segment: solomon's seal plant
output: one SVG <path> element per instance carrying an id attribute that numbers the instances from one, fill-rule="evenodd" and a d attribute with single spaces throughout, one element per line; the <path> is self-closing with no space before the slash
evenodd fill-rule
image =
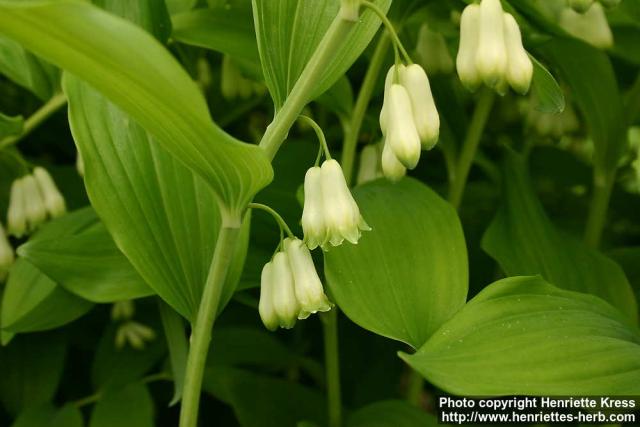
<path id="1" fill-rule="evenodd" d="M 407 427 L 436 425 L 439 396 L 640 396 L 640 337 L 637 302 L 640 253 L 640 61 L 637 50 L 640 22 L 636 0 L 251 0 L 0 0 L 0 425 L 15 427 L 192 427 L 216 425 L 234 427 Z"/>

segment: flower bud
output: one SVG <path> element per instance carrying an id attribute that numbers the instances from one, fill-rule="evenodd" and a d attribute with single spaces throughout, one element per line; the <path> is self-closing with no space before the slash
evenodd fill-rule
<path id="1" fill-rule="evenodd" d="M 421 142 L 414 121 L 410 98 L 406 89 L 401 84 L 392 84 L 389 93 L 387 108 L 388 128 L 386 140 L 389 145 L 400 162 L 409 169 L 413 169 L 419 161 L 421 149 Z"/>
<path id="2" fill-rule="evenodd" d="M 347 185 L 341 168 L 336 160 L 331 159 L 324 162 L 321 167 L 321 182 L 322 208 L 326 230 L 327 242 L 334 246 L 340 245 L 345 239 L 354 244 L 356 244 L 361 235 L 361 231 L 367 231 L 371 229 L 366 223 L 360 214 L 359 209 Z M 322 248 L 327 250 L 329 246 L 325 243 Z"/>
<path id="3" fill-rule="evenodd" d="M 364 147 L 361 152 L 358 172 L 356 181 L 358 185 L 380 178 L 382 176 L 381 165 L 381 161 L 380 144 L 369 144 Z"/>
<path id="4" fill-rule="evenodd" d="M 423 149 L 431 149 L 438 142 L 440 121 L 431 90 L 428 78 L 423 68 L 417 64 L 411 64 L 404 69 L 400 74 L 401 83 L 408 93 L 411 104 L 411 108 L 414 124 L 419 136 Z"/>
<path id="5" fill-rule="evenodd" d="M 310 253 L 307 247 L 298 239 L 287 238 L 284 242 L 284 250 L 292 271 L 294 284 L 295 296 L 300 306 L 300 312 L 297 319 L 305 319 L 311 314 L 318 312 L 325 312 L 330 310 L 332 306 L 325 294 Z"/>
<path id="6" fill-rule="evenodd" d="M 304 188 L 304 205 L 301 223 L 303 229 L 305 242 L 310 249 L 314 249 L 325 244 L 327 239 L 327 231 L 324 215 L 322 189 L 321 184 L 321 168 L 316 166 L 309 169 L 305 175 Z"/>
<path id="7" fill-rule="evenodd" d="M 132 318 L 135 312 L 135 306 L 132 300 L 124 300 L 115 302 L 112 306 L 111 313 L 111 318 L 114 320 L 127 320 Z"/>
<path id="8" fill-rule="evenodd" d="M 523 46 L 520 29 L 514 17 L 508 13 L 504 13 L 504 31 L 505 43 L 508 59 L 506 78 L 510 86 L 518 93 L 523 95 L 527 93 L 530 87 L 533 73 L 533 66 L 532 62 Z"/>
<path id="9" fill-rule="evenodd" d="M 384 97 L 383 105 L 381 111 L 379 119 L 381 131 L 385 136 L 387 132 L 388 122 L 387 114 L 388 107 L 389 91 L 391 87 L 394 83 L 399 83 L 400 75 L 406 67 L 402 64 L 396 65 L 391 66 L 387 73 L 385 80 Z"/>
<path id="10" fill-rule="evenodd" d="M 458 53 L 456 60 L 456 66 L 459 78 L 463 85 L 472 91 L 475 91 L 481 83 L 481 79 L 476 66 L 476 54 L 478 46 L 480 15 L 480 6 L 476 4 L 470 4 L 464 10 L 461 16 L 460 29 L 460 41 Z"/>
<path id="11" fill-rule="evenodd" d="M 76 158 L 76 169 L 78 173 L 81 177 L 84 177 L 85 173 L 85 166 L 84 161 L 79 151 L 77 151 Z"/>
<path id="12" fill-rule="evenodd" d="M 116 347 L 120 349 L 124 347 L 127 343 L 134 349 L 139 350 L 143 350 L 147 342 L 152 341 L 155 337 L 155 332 L 149 327 L 133 321 L 127 321 L 119 327 L 116 333 L 115 342 Z"/>
<path id="13" fill-rule="evenodd" d="M 260 316 L 263 323 L 268 330 L 275 331 L 279 325 L 279 321 L 274 306 L 274 290 L 275 284 L 273 280 L 273 261 L 270 261 L 263 267 L 261 275 L 259 309 Z"/>
<path id="14" fill-rule="evenodd" d="M 452 72 L 454 65 L 445 40 L 440 33 L 432 31 L 428 28 L 427 24 L 423 24 L 420 28 L 416 46 L 416 55 L 420 63 L 422 64 L 429 75 L 442 74 L 448 74 Z"/>
<path id="15" fill-rule="evenodd" d="M 7 232 L 11 235 L 15 236 L 19 238 L 23 236 L 27 233 L 27 220 L 25 194 L 23 188 L 23 178 L 18 178 L 12 183 L 10 195 L 10 200 L 7 215 Z"/>
<path id="16" fill-rule="evenodd" d="M 478 46 L 476 54 L 476 66 L 480 77 L 488 87 L 493 87 L 504 77 L 507 67 L 507 54 L 504 37 L 503 12 L 500 0 L 481 0 L 480 7 Z"/>
<path id="17" fill-rule="evenodd" d="M 239 72 L 232 62 L 230 57 L 224 54 L 221 69 L 221 87 L 220 87 L 222 96 L 227 100 L 234 100 L 238 95 L 238 82 L 240 77 L 241 77 Z"/>
<path id="18" fill-rule="evenodd" d="M 570 7 L 575 11 L 579 13 L 584 13 L 593 5 L 594 1 L 595 0 L 569 0 L 568 2 Z"/>
<path id="19" fill-rule="evenodd" d="M 28 175 L 22 178 L 25 204 L 25 209 L 29 231 L 32 231 L 39 227 L 46 219 L 47 213 L 43 197 L 36 180 L 33 175 Z"/>
<path id="20" fill-rule="evenodd" d="M 13 248 L 8 240 L 3 227 L 0 223 L 0 281 L 3 281 L 6 277 L 9 270 L 13 264 L 14 260 L 15 260 Z"/>
<path id="21" fill-rule="evenodd" d="M 570 34 L 575 37 L 583 40 L 597 48 L 606 49 L 613 46 L 613 36 L 610 28 L 603 8 L 599 3 L 595 3 L 587 12 L 581 15 L 568 8 L 563 10 L 560 17 L 560 25 Z"/>
<path id="22" fill-rule="evenodd" d="M 37 183 L 44 202 L 44 206 L 51 217 L 55 218 L 65 213 L 66 211 L 66 207 L 64 199 L 55 184 L 51 176 L 44 168 L 36 167 L 33 171 L 33 175 Z"/>
<path id="23" fill-rule="evenodd" d="M 295 324 L 300 310 L 300 306 L 296 298 L 292 271 L 287 256 L 282 252 L 278 252 L 273 259 L 273 268 L 272 272 L 273 288 L 273 308 L 278 318 L 279 326 L 286 329 L 291 329 Z"/>
<path id="24" fill-rule="evenodd" d="M 406 175 L 406 168 L 402 164 L 396 157 L 389 145 L 390 144 L 384 143 L 381 163 L 383 172 L 385 177 L 394 182 L 399 180 Z"/>

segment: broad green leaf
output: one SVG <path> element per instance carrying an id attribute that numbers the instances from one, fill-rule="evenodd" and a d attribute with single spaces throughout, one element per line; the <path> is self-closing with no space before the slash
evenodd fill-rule
<path id="1" fill-rule="evenodd" d="M 186 335 L 185 325 L 184 321 L 180 315 L 164 302 L 158 299 L 159 308 L 165 337 L 166 337 L 172 376 L 174 384 L 174 394 L 170 405 L 174 405 L 181 399 L 189 346 Z"/>
<path id="2" fill-rule="evenodd" d="M 45 404 L 37 407 L 31 407 L 20 414 L 11 427 L 40 427 L 44 426 L 53 427 L 83 427 L 84 423 L 80 410 L 72 404 L 68 404 L 60 409 L 56 409 L 52 404 Z"/>
<path id="3" fill-rule="evenodd" d="M 295 0 L 253 0 L 253 11 L 258 44 L 265 80 L 277 109 L 282 105 L 338 12 L 341 2 L 334 0 L 322 0 L 302 2 Z M 309 100 L 315 99 L 335 83 L 348 69 L 367 46 L 380 26 L 380 19 L 370 10 L 363 8 L 359 21 L 345 38 L 342 46 L 333 53 L 333 60 L 323 72 L 321 81 L 310 95 Z M 391 0 L 373 0 L 385 13 L 391 4 Z"/>
<path id="4" fill-rule="evenodd" d="M 16 116 L 14 117 L 5 115 L 0 112 L 0 141 L 4 138 L 8 136 L 16 135 L 21 133 L 23 128 L 23 118 L 20 116 Z"/>
<path id="5" fill-rule="evenodd" d="M 146 386 L 140 383 L 133 383 L 119 390 L 109 391 L 102 396 L 93 409 L 90 419 L 89 427 L 154 427 L 154 422 L 153 418 L 154 414 L 153 402 L 150 394 Z"/>
<path id="6" fill-rule="evenodd" d="M 58 285 L 27 260 L 19 258 L 11 268 L 5 290 L 2 297 L 2 307 L 0 311 L 0 325 L 2 329 L 15 333 L 41 331 L 57 328 L 82 316 L 93 306 L 90 302 L 78 297 Z"/>
<path id="7" fill-rule="evenodd" d="M 100 303 L 112 302 L 152 295 L 153 291 L 146 284 L 127 259 L 118 249 L 109 233 L 97 217 L 93 209 L 87 208 L 72 213 L 46 224 L 40 232 L 19 248 L 18 253 L 65 289 L 89 301 Z M 78 229 L 76 221 L 87 226 Z"/>
<path id="8" fill-rule="evenodd" d="M 613 261 L 575 238 L 557 230 L 551 222 L 533 191 L 524 160 L 514 153 L 509 152 L 504 167 L 504 204 L 483 237 L 482 246 L 489 255 L 496 259 L 507 276 L 530 275 L 541 274 L 548 282 L 565 289 L 594 294 L 604 299 L 619 309 L 630 319 L 637 320 L 638 310 L 632 290 L 622 269 Z"/>
<path id="9" fill-rule="evenodd" d="M 0 366 L 2 366 L 2 375 L 0 375 L 0 400 L 7 412 L 15 415 L 28 408 L 38 406 L 52 401 L 62 377 L 66 350 L 66 343 L 58 333 L 52 334 L 36 334 L 22 335 L 15 337 L 7 347 L 0 347 Z"/>
<path id="10" fill-rule="evenodd" d="M 462 228 L 455 209 L 422 183 L 412 179 L 405 179 L 396 184 L 380 180 L 355 188 L 354 195 L 363 216 L 373 230 L 364 233 L 357 245 L 344 244 L 325 253 L 325 273 L 331 296 L 348 317 L 359 325 L 378 334 L 404 342 L 418 349 L 430 335 L 465 304 L 468 287 L 468 269 L 466 248 Z"/>
<path id="11" fill-rule="evenodd" d="M 205 182 L 154 142 L 152 138 L 131 118 L 87 85 L 67 75 L 63 83 L 69 98 L 69 115 L 73 135 L 86 166 L 85 181 L 90 200 L 120 249 L 150 287 L 185 318 L 191 320 L 195 317 L 222 221 L 215 195 Z M 246 252 L 248 236 L 248 219 L 222 294 L 221 308 L 230 298 L 238 281 Z"/>
<path id="12" fill-rule="evenodd" d="M 0 32 L 61 67 L 84 79 L 127 113 L 144 128 L 149 131 L 163 148 L 189 166 L 210 185 L 231 220 L 237 220 L 238 214 L 257 191 L 271 180 L 272 170 L 267 157 L 259 147 L 241 143 L 229 136 L 211 121 L 205 101 L 197 86 L 166 49 L 159 44 L 152 36 L 136 26 L 85 2 L 74 0 L 23 2 L 0 0 Z"/>
<path id="13" fill-rule="evenodd" d="M 274 427 L 295 426 L 298 421 L 307 420 L 312 421 L 320 425 L 325 425 L 326 404 L 323 395 L 315 390 L 297 383 L 230 367 L 217 367 L 205 371 L 205 377 L 203 383 L 203 389 L 231 406 L 235 413 L 240 425 L 256 427 Z"/>
<path id="14" fill-rule="evenodd" d="M 616 56 L 625 60 L 636 66 L 640 65 L 640 53 L 637 48 L 640 43 L 640 28 L 631 26 L 618 26 L 612 28 L 613 35 L 615 42 L 612 48 L 611 53 Z"/>
<path id="15" fill-rule="evenodd" d="M 52 97 L 59 87 L 60 73 L 56 68 L 27 51 L 19 44 L 12 40 L 5 37 L 0 37 L 0 74 L 4 74 L 12 81 L 28 90 L 37 96 L 42 100 L 47 100 Z"/>
<path id="16" fill-rule="evenodd" d="M 559 113 L 563 111 L 565 107 L 565 100 L 563 92 L 556 81 L 546 68 L 534 57 L 530 55 L 532 61 L 534 66 L 534 70 L 531 89 L 533 98 L 535 103 L 534 108 L 539 111 L 546 113 Z"/>
<path id="17" fill-rule="evenodd" d="M 347 427 L 424 427 L 437 426 L 438 422 L 437 418 L 412 405 L 406 401 L 394 400 L 387 400 L 373 403 L 357 410 L 350 415 L 347 422 Z"/>
<path id="18" fill-rule="evenodd" d="M 580 41 L 558 37 L 551 40 L 540 49 L 571 89 L 571 95 L 578 105 L 584 116 L 595 146 L 594 159 L 594 164 L 604 172 L 610 172 L 616 169 L 620 157 L 626 149 L 625 129 L 623 105 L 612 65 L 606 53 Z"/>
<path id="19" fill-rule="evenodd" d="M 403 359 L 435 385 L 453 394 L 482 396 L 505 395 L 637 395 L 640 391 L 640 333 L 615 309 L 597 297 L 559 289 L 547 283 L 539 277 L 515 277 L 502 280 L 488 286 L 436 332 L 428 342 L 414 355 L 400 354 Z"/>
<path id="20" fill-rule="evenodd" d="M 608 255 L 620 265 L 624 271 L 636 295 L 636 301 L 640 301 L 640 246 L 632 247 L 618 248 L 609 252 Z"/>
<path id="21" fill-rule="evenodd" d="M 230 5 L 207 9 L 198 9 L 172 16 L 173 31 L 171 36 L 177 41 L 191 45 L 205 48 L 220 52 L 230 56 L 237 63 L 245 69 L 254 70 L 253 76 L 262 76 L 254 27 L 252 21 L 252 14 L 249 2 L 237 3 Z"/>
<path id="22" fill-rule="evenodd" d="M 171 15 L 188 11 L 194 7 L 199 0 L 165 0 L 166 5 L 168 10 Z"/>
<path id="23" fill-rule="evenodd" d="M 128 384 L 138 380 L 155 366 L 164 354 L 165 350 L 161 336 L 157 336 L 141 350 L 134 349 L 127 345 L 122 348 L 116 348 L 115 343 L 116 332 L 118 325 L 110 324 L 104 332 L 98 344 L 93 361 L 91 372 L 91 382 L 96 390 L 116 390 Z"/>
<path id="24" fill-rule="evenodd" d="M 151 0 L 137 0 L 134 7 L 130 0 L 92 0 L 93 3 L 109 12 L 124 18 L 136 24 L 150 33 L 162 43 L 166 43 L 171 33 L 171 23 L 167 8 L 165 1 Z"/>

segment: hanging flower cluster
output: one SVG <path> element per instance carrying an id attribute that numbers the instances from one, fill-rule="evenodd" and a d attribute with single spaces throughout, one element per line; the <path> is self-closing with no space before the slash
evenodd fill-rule
<path id="1" fill-rule="evenodd" d="M 259 306 L 260 316 L 266 328 L 273 331 L 279 327 L 290 329 L 295 325 L 297 319 L 306 319 L 310 314 L 329 311 L 332 306 L 325 294 L 310 253 L 305 244 L 297 238 L 286 238 L 283 243 L 283 250 L 276 253 L 272 260 L 264 266 L 261 275 L 261 288 Z"/>
<path id="2" fill-rule="evenodd" d="M 10 201 L 7 216 L 7 230 L 10 235 L 21 237 L 35 230 L 49 217 L 54 218 L 60 216 L 66 212 L 65 201 L 48 172 L 40 167 L 36 167 L 31 175 L 27 175 L 14 181 L 11 188 Z"/>
<path id="3" fill-rule="evenodd" d="M 382 144 L 380 143 L 366 145 L 361 151 L 358 171 L 356 181 L 357 185 L 363 184 L 367 182 L 375 180 L 384 176 L 381 166 L 381 154 Z"/>
<path id="4" fill-rule="evenodd" d="M 384 100 L 380 116 L 380 125 L 384 138 L 384 146 L 382 154 L 382 169 L 385 176 L 392 180 L 398 180 L 406 174 L 406 170 L 415 168 L 419 160 L 422 149 L 431 149 L 438 142 L 440 122 L 427 75 L 422 67 L 417 64 L 404 65 L 400 64 L 391 67 L 387 74 L 385 84 Z"/>
<path id="5" fill-rule="evenodd" d="M 14 260 L 14 252 L 12 247 L 8 239 L 2 224 L 0 224 L 0 281 L 3 281 L 6 277 L 9 270 L 13 264 Z"/>
<path id="6" fill-rule="evenodd" d="M 356 244 L 361 236 L 361 232 L 371 230 L 361 215 L 358 207 L 346 183 L 342 169 L 337 161 L 333 159 L 328 159 L 320 166 L 314 166 L 307 171 L 304 183 L 304 205 L 301 223 L 304 233 L 304 240 L 309 249 L 313 249 L 319 246 L 324 250 L 328 250 L 332 246 L 339 246 L 345 239 L 351 243 Z"/>
<path id="7" fill-rule="evenodd" d="M 597 48 L 604 49 L 612 47 L 614 42 L 613 35 L 607 20 L 604 9 L 600 3 L 594 3 L 583 13 L 579 13 L 570 8 L 566 8 L 561 12 L 559 22 L 561 27 L 574 37 L 581 39 Z"/>
<path id="8" fill-rule="evenodd" d="M 475 90 L 483 83 L 494 89 L 500 94 L 505 94 L 509 86 L 518 93 L 526 94 L 530 88 L 533 72 L 533 64 L 522 44 L 520 29 L 515 19 L 511 14 L 503 12 L 500 0 L 483 0 L 478 4 L 472 4 L 466 7 L 462 13 L 460 27 L 460 44 L 456 64 L 458 74 L 462 83 L 470 90 Z"/>
<path id="9" fill-rule="evenodd" d="M 226 100 L 233 100 L 238 98 L 243 99 L 248 99 L 255 95 L 260 96 L 264 94 L 266 89 L 263 84 L 244 77 L 232 60 L 228 55 L 224 55 L 222 62 L 221 73 L 221 93 Z"/>

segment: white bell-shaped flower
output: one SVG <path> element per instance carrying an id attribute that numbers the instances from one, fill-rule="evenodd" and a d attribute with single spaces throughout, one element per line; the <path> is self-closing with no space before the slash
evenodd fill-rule
<path id="1" fill-rule="evenodd" d="M 476 66 L 476 53 L 478 49 L 478 42 L 480 27 L 480 6 L 476 4 L 470 4 L 463 10 L 460 23 L 460 41 L 459 48 L 456 60 L 456 67 L 460 80 L 465 87 L 474 92 L 480 85 L 482 81 Z"/>
<path id="2" fill-rule="evenodd" d="M 575 37 L 583 40 L 597 48 L 606 49 L 613 46 L 613 35 L 610 28 L 603 8 L 600 3 L 594 3 L 585 14 L 579 14 L 569 8 L 563 10 L 560 16 L 560 24 L 567 32 Z"/>
<path id="3" fill-rule="evenodd" d="M 66 206 L 64 198 L 58 189 L 49 173 L 44 168 L 36 167 L 33 171 L 33 175 L 37 183 L 44 202 L 46 210 L 52 218 L 58 217 L 66 212 Z"/>
<path id="4" fill-rule="evenodd" d="M 22 178 L 26 216 L 29 230 L 32 231 L 38 227 L 46 220 L 47 212 L 43 197 L 37 182 L 33 175 L 28 175 Z"/>
<path id="5" fill-rule="evenodd" d="M 412 64 L 407 66 L 400 74 L 400 80 L 403 87 L 405 88 L 411 102 L 411 108 L 413 115 L 413 121 L 421 141 L 423 149 L 431 149 L 437 143 L 439 136 L 440 119 L 431 90 L 429 81 L 427 75 L 422 67 L 417 64 Z"/>
<path id="6" fill-rule="evenodd" d="M 259 312 L 262 322 L 268 330 L 275 331 L 279 325 L 279 320 L 274 307 L 274 296 L 275 284 L 273 278 L 273 261 L 266 263 L 261 272 L 259 308 Z"/>
<path id="7" fill-rule="evenodd" d="M 407 170 L 404 166 L 396 157 L 389 145 L 385 141 L 383 149 L 381 162 L 382 168 L 383 173 L 386 178 L 392 181 L 398 181 L 405 176 Z"/>
<path id="8" fill-rule="evenodd" d="M 296 298 L 293 275 L 287 256 L 283 252 L 279 252 L 273 257 L 272 279 L 272 284 L 273 308 L 277 316 L 280 328 L 291 329 L 295 324 L 300 310 L 300 306 Z"/>
<path id="9" fill-rule="evenodd" d="M 11 188 L 9 205 L 7 215 L 7 231 L 9 234 L 19 238 L 23 236 L 28 232 L 25 195 L 23 188 L 23 182 L 22 177 L 13 181 Z"/>
<path id="10" fill-rule="evenodd" d="M 530 87 L 533 74 L 533 64 L 522 44 L 522 39 L 520 29 L 514 17 L 508 13 L 504 13 L 504 29 L 505 45 L 507 50 L 508 62 L 506 75 L 506 79 L 511 87 L 517 92 L 521 94 L 526 94 Z"/>
<path id="11" fill-rule="evenodd" d="M 381 168 L 381 151 L 380 153 L 381 144 L 369 144 L 364 147 L 361 152 L 358 172 L 356 182 L 358 185 L 375 180 L 383 176 Z"/>
<path id="12" fill-rule="evenodd" d="M 2 224 L 0 224 L 0 281 L 3 281 L 14 262 L 15 258 L 13 249 L 8 239 Z"/>
<path id="13" fill-rule="evenodd" d="M 325 312 L 330 310 L 332 306 L 325 294 L 322 284 L 316 270 L 310 253 L 307 247 L 300 239 L 288 238 L 284 240 L 284 250 L 291 268 L 293 276 L 295 295 L 300 306 L 299 319 L 305 319 L 311 314 L 318 312 Z"/>
<path id="14" fill-rule="evenodd" d="M 385 80 L 384 95 L 384 99 L 382 108 L 380 114 L 379 121 L 381 130 L 384 136 L 387 134 L 388 122 L 388 105 L 389 93 L 391 86 L 395 83 L 399 83 L 401 74 L 406 67 L 402 64 L 392 65 L 388 71 Z"/>
<path id="15" fill-rule="evenodd" d="M 594 1 L 595 0 L 569 0 L 568 3 L 571 8 L 575 11 L 579 13 L 584 13 L 593 5 Z"/>
<path id="16" fill-rule="evenodd" d="M 399 84 L 392 84 L 390 89 L 388 99 L 384 101 L 387 105 L 387 110 L 388 128 L 386 138 L 386 143 L 389 144 L 395 155 L 402 164 L 409 169 L 414 169 L 419 160 L 421 152 L 421 144 L 419 135 L 414 122 L 410 96 L 405 87 Z"/>
<path id="17" fill-rule="evenodd" d="M 476 55 L 476 66 L 480 77 L 488 87 L 494 87 L 505 75 L 508 59 L 504 36 L 504 24 L 503 11 L 500 0 L 481 0 L 480 7 L 478 45 Z"/>
<path id="18" fill-rule="evenodd" d="M 309 169 L 305 175 L 304 188 L 304 205 L 301 223 L 303 229 L 305 241 L 307 245 L 310 249 L 314 249 L 319 246 L 323 246 L 327 240 L 327 229 L 323 206 L 322 186 L 321 179 L 322 172 L 320 167 L 316 166 Z"/>
<path id="19" fill-rule="evenodd" d="M 321 167 L 321 182 L 322 208 L 326 230 L 326 240 L 323 249 L 328 250 L 328 244 L 335 246 L 341 245 L 345 239 L 352 243 L 356 244 L 361 236 L 361 231 L 371 230 L 360 214 L 359 209 L 346 183 L 342 169 L 336 160 L 331 159 L 325 161 Z"/>

